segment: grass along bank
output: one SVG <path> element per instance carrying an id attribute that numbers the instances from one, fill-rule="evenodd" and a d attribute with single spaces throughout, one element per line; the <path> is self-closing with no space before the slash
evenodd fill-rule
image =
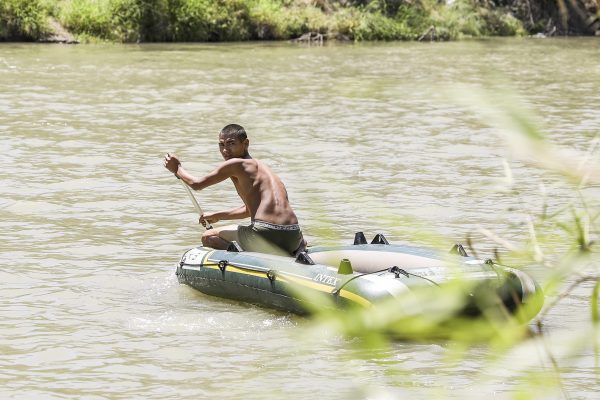
<path id="1" fill-rule="evenodd" d="M 39 0 L 0 0 L 0 40 L 13 40 L 28 41 L 37 40 L 49 34 L 50 30 L 50 26 L 48 21 L 49 9 L 46 4 Z"/>
<path id="2" fill-rule="evenodd" d="M 360 40 L 414 40 L 418 39 L 449 40 L 469 36 L 505 36 L 525 34 L 524 25 L 505 8 L 485 8 L 475 0 L 457 0 L 448 5 L 434 0 L 423 0 L 409 3 L 401 0 L 343 1 L 315 0 L 59 0 L 0 0 L 0 40 L 16 40 L 33 41 L 43 39 L 55 30 L 51 22 L 56 21 L 81 40 L 104 40 L 121 42 L 289 40 L 310 32 L 322 34 L 326 39 Z"/>

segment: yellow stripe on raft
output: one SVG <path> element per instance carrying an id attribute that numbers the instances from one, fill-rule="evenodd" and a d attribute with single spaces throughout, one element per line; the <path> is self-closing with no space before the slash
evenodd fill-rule
<path id="1" fill-rule="evenodd" d="M 280 280 L 286 282 L 292 281 L 298 284 L 318 290 L 324 292 L 331 293 L 332 287 L 327 285 L 321 284 L 313 281 L 309 278 L 299 278 L 291 276 L 282 276 L 281 273 L 276 278 Z"/>
<path id="2" fill-rule="evenodd" d="M 213 250 L 208 252 L 204 255 L 204 256 L 201 261 L 201 265 L 204 266 L 204 263 L 209 259 L 207 258 L 215 252 L 215 250 Z"/>
<path id="3" fill-rule="evenodd" d="M 343 289 L 342 289 L 339 294 L 340 296 L 348 299 L 353 301 L 366 307 L 371 307 L 372 303 L 366 299 L 352 292 L 347 291 Z"/>
<path id="4" fill-rule="evenodd" d="M 328 293 L 328 294 L 332 294 L 332 287 L 327 285 L 320 284 L 308 279 L 311 278 L 301 279 L 289 276 L 283 277 L 279 274 L 277 278 L 285 282 L 286 281 L 293 281 L 298 284 L 310 287 L 317 290 Z M 352 292 L 342 289 L 339 294 L 339 296 L 355 302 L 365 307 L 369 307 L 372 306 L 372 303 L 366 299 Z"/>
<path id="5" fill-rule="evenodd" d="M 284 273 L 277 271 L 277 279 L 288 283 L 293 282 L 300 285 L 324 292 L 331 295 L 333 289 L 331 286 L 318 283 L 311 280 L 311 278 L 300 278 L 287 275 Z M 342 289 L 338 295 L 361 305 L 365 307 L 369 307 L 373 304 L 363 297 L 352 292 Z M 249 270 L 241 267 L 237 267 L 233 264 L 227 264 L 227 271 L 260 277 L 267 279 L 266 272 Z M 203 265 L 203 267 L 213 269 L 219 269 L 218 265 L 209 265 Z M 202 261 L 202 265 L 206 259 L 211 252 L 206 255 Z"/>
<path id="6" fill-rule="evenodd" d="M 267 279 L 266 272 L 258 271 L 253 271 L 243 268 L 236 267 L 230 264 L 227 267 L 227 271 L 232 272 L 240 273 L 244 274 L 249 275 L 260 277 Z"/>
<path id="7" fill-rule="evenodd" d="M 245 268 L 237 267 L 231 264 L 227 264 L 226 268 L 228 272 L 232 272 L 255 276 L 260 277 L 267 279 L 266 274 L 266 272 L 258 271 L 252 271 Z M 202 266 L 203 268 L 212 269 L 220 269 L 218 265 L 219 264 L 203 264 Z"/>

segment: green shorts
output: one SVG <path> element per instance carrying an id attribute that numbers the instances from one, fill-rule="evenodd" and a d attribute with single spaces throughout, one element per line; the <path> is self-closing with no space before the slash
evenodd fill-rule
<path id="1" fill-rule="evenodd" d="M 293 256 L 303 243 L 303 237 L 300 228 L 298 224 L 286 225 L 282 225 L 274 224 L 259 220 L 255 220 L 248 226 L 240 225 L 237 230 L 239 243 L 243 250 L 257 252 L 281 255 Z"/>

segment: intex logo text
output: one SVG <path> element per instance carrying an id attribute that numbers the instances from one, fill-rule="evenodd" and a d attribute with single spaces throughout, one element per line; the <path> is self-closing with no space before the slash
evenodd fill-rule
<path id="1" fill-rule="evenodd" d="M 339 279 L 322 273 L 316 275 L 313 279 L 314 281 L 322 283 L 329 285 L 334 286 L 336 285 Z"/>

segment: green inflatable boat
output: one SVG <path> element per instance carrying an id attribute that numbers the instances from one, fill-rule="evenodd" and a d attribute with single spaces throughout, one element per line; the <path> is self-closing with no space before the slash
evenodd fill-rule
<path id="1" fill-rule="evenodd" d="M 326 296 L 331 300 L 326 303 L 341 308 L 354 306 L 373 307 L 383 301 L 399 297 L 420 286 L 436 287 L 454 279 L 464 279 L 493 290 L 508 311 L 513 312 L 536 297 L 537 306 L 529 307 L 528 318 L 533 318 L 541 307 L 540 297 L 541 290 L 534 280 L 522 271 L 497 265 L 490 260 L 480 260 L 468 256 L 461 245 L 455 245 L 449 254 L 442 254 L 421 248 L 389 244 L 383 235 L 379 234 L 368 244 L 362 232 L 357 232 L 353 245 L 326 247 L 313 247 L 299 254 L 296 258 L 242 251 L 235 243 L 227 250 L 218 250 L 202 247 L 192 248 L 185 253 L 178 264 L 176 272 L 179 282 L 188 285 L 205 294 L 241 301 L 300 314 L 307 314 L 315 305 L 310 303 Z M 477 305 L 471 304 L 464 309 L 465 314 L 478 313 Z"/>

